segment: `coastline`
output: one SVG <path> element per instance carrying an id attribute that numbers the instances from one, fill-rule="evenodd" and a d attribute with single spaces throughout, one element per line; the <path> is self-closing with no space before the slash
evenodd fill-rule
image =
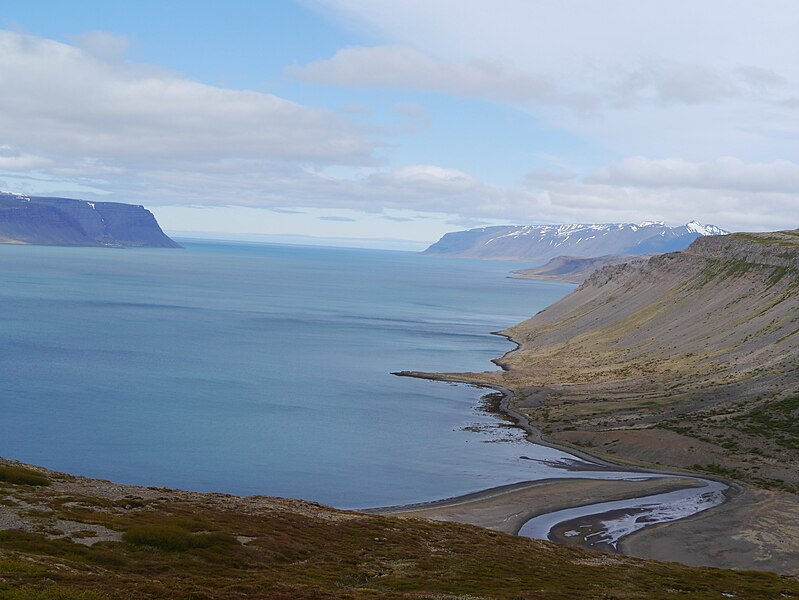
<path id="1" fill-rule="evenodd" d="M 567 536 L 563 521 L 552 528 L 548 539 L 560 544 L 639 558 L 682 563 L 692 566 L 772 571 L 784 575 L 799 576 L 799 524 L 794 524 L 799 508 L 799 496 L 753 488 L 718 476 L 675 469 L 662 469 L 640 461 L 611 459 L 547 439 L 524 415 L 514 410 L 510 404 L 516 392 L 508 387 L 486 379 L 491 373 L 484 373 L 482 378 L 459 374 L 398 372 L 394 375 L 470 385 L 500 393 L 499 414 L 508 418 L 525 431 L 528 441 L 572 454 L 608 470 L 623 470 L 647 475 L 679 478 L 682 482 L 710 480 L 726 485 L 721 503 L 691 515 L 671 521 L 652 524 L 622 537 L 614 548 L 607 545 L 587 543 L 584 536 Z M 653 494 L 647 486 L 640 486 L 635 494 L 614 496 L 615 490 L 624 480 L 589 480 L 573 478 L 522 482 L 421 504 L 370 509 L 370 512 L 403 517 L 453 521 L 472 524 L 514 534 L 530 519 L 566 508 L 584 507 L 619 499 L 631 500 Z M 594 531 L 600 528 L 605 512 L 583 516 L 581 521 Z M 547 504 L 540 510 L 530 509 L 530 503 L 549 502 L 552 497 L 561 501 Z M 577 493 L 584 502 L 563 500 L 563 496 Z M 536 486 L 547 493 L 537 494 L 531 492 Z M 518 349 L 512 349 L 496 362 Z M 605 481 L 605 487 L 594 484 Z"/>
<path id="2" fill-rule="evenodd" d="M 684 484 L 671 490 L 693 487 L 688 481 L 712 480 L 726 485 L 722 502 L 698 513 L 669 522 L 653 524 L 624 536 L 615 548 L 591 545 L 583 536 L 567 537 L 562 527 L 566 522 L 559 523 L 552 528 L 549 539 L 565 545 L 576 545 L 589 549 L 615 552 L 631 556 L 641 556 L 640 546 L 631 539 L 643 537 L 650 529 L 657 528 L 661 533 L 676 523 L 688 521 L 724 506 L 748 490 L 744 485 L 721 477 L 687 471 L 662 469 L 644 462 L 603 457 L 575 446 L 550 440 L 522 413 L 514 409 L 512 403 L 518 392 L 509 386 L 489 381 L 490 372 L 477 374 L 433 373 L 414 371 L 396 371 L 391 375 L 470 385 L 477 388 L 493 390 L 501 395 L 496 411 L 498 417 L 508 419 L 525 432 L 525 439 L 531 443 L 562 451 L 607 470 L 623 470 L 658 477 L 673 477 Z M 524 502 L 525 492 L 537 486 L 562 484 L 575 481 L 586 482 L 604 481 L 611 484 L 617 484 L 625 480 L 590 480 L 575 478 L 563 478 L 523 482 L 482 490 L 459 496 L 424 503 L 368 509 L 368 512 L 398 516 L 414 516 L 445 520 L 457 513 L 457 521 L 483 526 L 490 521 L 478 513 L 497 509 L 496 497 L 517 496 L 516 501 L 507 502 L 505 509 L 507 514 L 499 527 L 488 527 L 516 535 L 529 519 L 566 508 L 584 507 L 619 499 L 630 500 L 658 493 L 645 491 L 648 486 L 642 486 L 639 494 L 616 497 L 611 489 L 593 488 L 590 501 L 553 503 L 545 509 L 524 509 L 519 503 Z M 504 338 L 515 346 L 491 362 L 505 372 L 510 371 L 503 361 L 521 348 L 521 343 L 508 334 L 497 331 L 490 333 Z M 606 514 L 602 512 L 581 518 L 594 530 L 600 527 L 601 518 Z M 675 556 L 670 560 L 679 560 L 678 543 L 665 542 L 666 554 Z M 473 510 L 458 513 L 453 508 L 470 504 Z M 519 522 L 519 513 L 524 513 L 527 517 Z M 565 486 L 561 485 L 561 491 L 552 493 L 562 495 Z"/>
<path id="3" fill-rule="evenodd" d="M 502 397 L 496 407 L 497 416 L 510 420 L 524 431 L 528 441 L 566 452 L 607 469 L 621 469 L 655 476 L 659 475 L 716 481 L 727 486 L 723 493 L 723 501 L 715 506 L 677 520 L 653 524 L 622 537 L 615 548 L 586 544 L 584 536 L 565 536 L 568 529 L 555 526 L 550 533 L 550 539 L 561 544 L 593 549 L 640 558 L 683 563 L 693 566 L 764 570 L 794 576 L 799 575 L 799 524 L 794 524 L 799 513 L 799 496 L 790 493 L 756 488 L 717 475 L 663 467 L 641 460 L 616 456 L 602 456 L 572 445 L 549 439 L 531 423 L 527 416 L 513 408 L 513 401 L 518 393 L 501 378 L 509 370 L 503 361 L 521 348 L 521 344 L 505 332 L 495 332 L 516 345 L 501 357 L 492 360 L 502 371 L 478 373 L 450 373 L 398 372 L 394 375 L 465 384 L 499 393 Z M 491 489 L 457 498 L 439 501 L 442 506 L 453 506 L 468 498 L 482 495 L 487 498 L 497 491 Z M 593 529 L 598 529 L 605 514 L 601 512 L 582 518 Z M 434 511 L 423 507 L 417 516 L 430 518 Z M 597 493 L 597 501 L 583 504 L 599 504 L 608 500 Z M 517 511 L 506 508 L 506 518 L 512 519 Z M 459 517 L 465 522 L 476 517 L 466 514 Z M 478 504 L 471 503 L 477 514 L 482 510 Z M 541 513 L 556 512 L 557 507 Z M 414 516 L 409 509 L 404 516 Z"/>
<path id="4" fill-rule="evenodd" d="M 533 518 L 566 509 L 589 506 L 602 502 L 618 500 L 630 500 L 657 494 L 699 487 L 703 485 L 700 481 L 688 478 L 644 478 L 633 480 L 615 480 L 569 477 L 565 478 L 551 478 L 517 483 L 483 490 L 451 498 L 409 505 L 371 509 L 362 512 L 403 517 L 424 518 L 440 521 L 451 521 L 475 525 L 510 534 L 517 535 L 526 522 Z M 583 547 L 595 549 L 591 544 L 586 543 Z"/>
<path id="5" fill-rule="evenodd" d="M 462 375 L 429 373 L 414 371 L 397 371 L 390 374 L 401 377 L 408 377 L 448 383 L 457 383 L 494 390 L 502 395 L 498 410 L 499 414 L 509 418 L 526 433 L 525 438 L 528 442 L 566 452 L 582 459 L 610 469 L 621 467 L 626 470 L 647 473 L 669 475 L 687 475 L 683 472 L 671 472 L 649 469 L 643 465 L 635 465 L 616 462 L 603 458 L 581 449 L 548 440 L 541 431 L 534 427 L 527 417 L 512 407 L 511 403 L 516 394 L 512 388 L 482 379 L 472 378 Z M 491 360 L 505 371 L 507 369 L 498 363 L 503 358 L 518 349 L 518 342 L 517 347 L 507 353 L 500 359 Z M 506 334 L 492 333 L 510 339 Z M 712 477 L 704 477 L 708 479 L 717 479 Z M 718 479 L 724 483 L 728 482 Z"/>

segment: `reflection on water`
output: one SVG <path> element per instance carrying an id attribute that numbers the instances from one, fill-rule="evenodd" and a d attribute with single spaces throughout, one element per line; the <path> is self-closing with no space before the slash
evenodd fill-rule
<path id="1" fill-rule="evenodd" d="M 549 539 L 552 528 L 561 523 L 564 537 L 580 537 L 592 545 L 607 545 L 614 549 L 622 538 L 649 525 L 677 520 L 704 511 L 723 502 L 726 485 L 715 481 L 703 480 L 706 485 L 700 488 L 693 488 L 638 498 L 638 499 L 609 502 L 562 510 L 537 517 L 530 520 L 521 528 L 519 535 L 541 539 Z"/>

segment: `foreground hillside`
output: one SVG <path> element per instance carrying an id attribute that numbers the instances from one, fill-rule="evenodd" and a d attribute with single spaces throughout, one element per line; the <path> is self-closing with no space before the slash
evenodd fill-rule
<path id="1" fill-rule="evenodd" d="M 205 599 L 266 598 L 429 598 L 653 599 L 662 598 L 799 598 L 798 580 L 764 573 L 695 568 L 601 554 L 498 533 L 471 526 L 346 512 L 303 501 L 260 497 L 247 498 L 120 485 L 54 473 L 0 460 L 0 599 L 80 600 L 146 598 Z"/>

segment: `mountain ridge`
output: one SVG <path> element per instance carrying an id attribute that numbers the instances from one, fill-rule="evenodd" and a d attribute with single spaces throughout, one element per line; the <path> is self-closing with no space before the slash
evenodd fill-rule
<path id="1" fill-rule="evenodd" d="M 634 255 L 651 254 L 683 250 L 699 237 L 728 234 L 728 232 L 713 225 L 704 225 L 695 221 L 672 227 L 658 221 L 648 221 L 639 223 L 581 224 L 549 225 L 515 225 L 487 227 L 447 233 L 437 242 L 428 247 L 422 254 L 504 260 L 517 260 L 534 261 L 539 265 L 560 256 L 567 256 L 579 258 L 594 258 L 602 256 L 630 254 Z"/>

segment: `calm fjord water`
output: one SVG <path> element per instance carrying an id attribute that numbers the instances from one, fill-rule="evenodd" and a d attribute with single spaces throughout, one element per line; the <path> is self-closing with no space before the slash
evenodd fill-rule
<path id="1" fill-rule="evenodd" d="M 185 250 L 133 250 L 0 246 L 0 455 L 69 472 L 133 483 L 235 493 L 294 496 L 351 508 L 429 500 L 526 479 L 569 475 L 520 456 L 556 459 L 567 455 L 521 442 L 519 434 L 493 426 L 495 420 L 475 409 L 481 392 L 468 387 L 390 376 L 396 370 L 458 371 L 491 369 L 490 359 L 510 349 L 510 343 L 488 333 L 523 320 L 569 292 L 571 285 L 508 279 L 514 264 L 427 257 L 402 252 L 261 245 L 186 242 Z"/>

